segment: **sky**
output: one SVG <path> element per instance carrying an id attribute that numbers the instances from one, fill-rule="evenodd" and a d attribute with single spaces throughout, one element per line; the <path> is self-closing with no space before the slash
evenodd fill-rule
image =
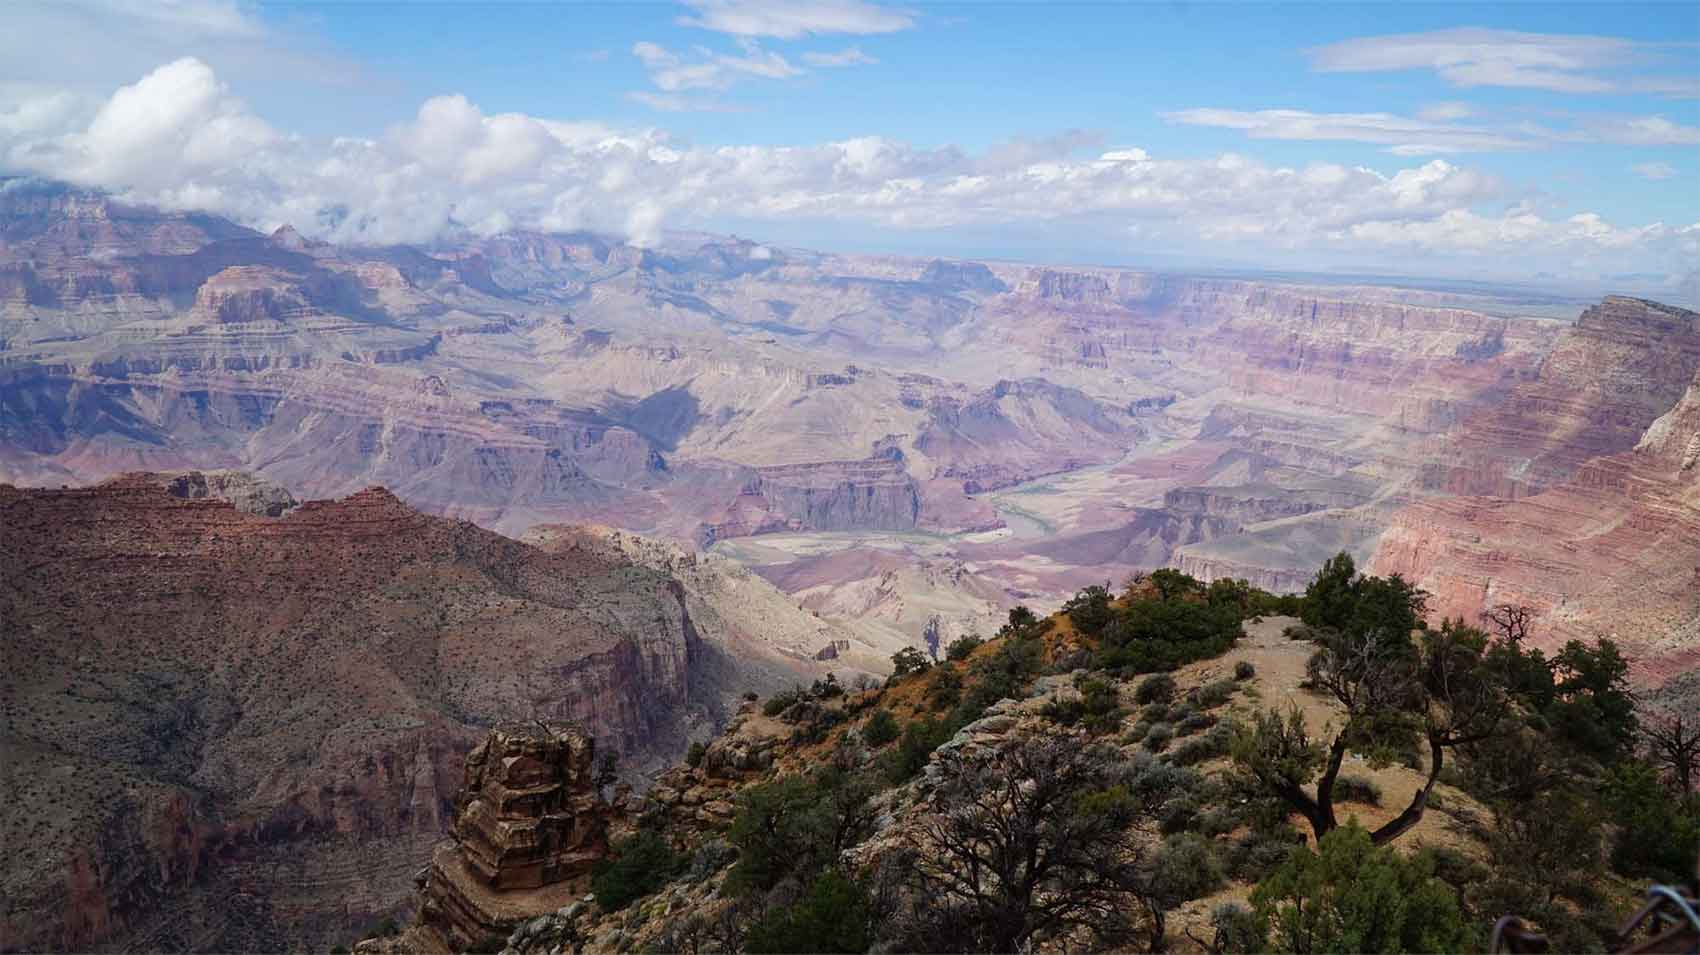
<path id="1" fill-rule="evenodd" d="M 866 0 L 693 0 L 635 3 L 244 3 L 228 0 L 11 2 L 0 6 L 0 175 L 57 178 L 162 207 L 214 211 L 262 229 L 285 223 L 337 242 L 428 242 L 460 231 L 595 229 L 654 245 L 670 230 L 708 230 L 821 249 L 1111 264 L 1354 271 L 1531 282 L 1633 282 L 1639 287 L 1700 290 L 1700 10 L 1695 4 L 877 3 Z"/>

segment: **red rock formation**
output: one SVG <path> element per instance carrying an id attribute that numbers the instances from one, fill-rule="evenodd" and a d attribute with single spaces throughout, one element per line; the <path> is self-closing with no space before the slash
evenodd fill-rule
<path id="1" fill-rule="evenodd" d="M 418 915 L 408 941 L 427 951 L 463 951 L 493 936 L 505 937 L 522 918 L 558 908 L 582 893 L 592 864 L 608 854 L 608 825 L 616 811 L 599 798 L 594 780 L 594 741 L 570 723 L 510 722 L 498 725 L 466 758 L 464 783 L 456 797 L 457 815 L 452 831 L 453 841 L 437 848 L 420 895 Z"/>
<path id="2" fill-rule="evenodd" d="M 1652 683 L 1700 665 L 1700 469 L 1694 464 L 1700 444 L 1700 374 L 1693 374 L 1683 395 L 1645 429 L 1634 449 L 1588 460 L 1569 479 L 1537 493 L 1517 498 L 1468 497 L 1423 501 L 1400 511 L 1381 541 L 1371 568 L 1378 573 L 1400 572 L 1434 593 L 1432 612 L 1474 619 L 1483 609 L 1502 603 L 1527 604 L 1540 612 L 1536 641 L 1549 646 L 1569 638 L 1608 635 L 1618 639 L 1637 664 L 1639 677 Z M 1581 446 L 1618 440 L 1616 419 L 1606 424 L 1607 437 L 1583 437 Z M 1640 401 L 1651 383 L 1638 381 L 1631 400 Z"/>
<path id="3" fill-rule="evenodd" d="M 720 650 L 702 640 L 678 585 L 668 575 L 583 551 L 538 549 L 467 524 L 420 514 L 381 488 L 301 506 L 276 519 L 236 509 L 215 488 L 269 510 L 268 497 L 221 478 L 207 486 L 141 474 L 91 488 L 55 491 L 0 487 L 0 736 L 9 772 L 0 773 L 0 842 L 13 849 L 0 874 L 0 938 L 6 947 L 78 949 L 131 943 L 252 950 L 338 943 L 407 898 L 408 876 L 446 825 L 464 754 L 488 724 L 520 714 L 578 720 L 622 752 L 626 769 L 671 761 L 684 751 L 687 727 L 711 723 L 745 686 Z M 236 886 L 269 900 L 264 912 L 231 907 Z"/>
<path id="4" fill-rule="evenodd" d="M 1511 498 L 1532 494 L 1572 476 L 1587 460 L 1632 449 L 1653 420 L 1673 406 L 1700 365 L 1700 314 L 1651 302 L 1614 296 L 1585 311 L 1572 328 L 1567 329 L 1531 379 L 1518 384 L 1505 400 L 1472 413 L 1434 449 L 1434 458 L 1424 469 L 1424 483 L 1433 490 Z"/>

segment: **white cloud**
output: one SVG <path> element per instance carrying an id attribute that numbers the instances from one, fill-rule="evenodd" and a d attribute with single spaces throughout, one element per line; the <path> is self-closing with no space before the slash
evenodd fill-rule
<path id="1" fill-rule="evenodd" d="M 1485 128 L 1402 117 L 1384 113 L 1318 113 L 1287 109 L 1248 111 L 1203 108 L 1162 114 L 1169 122 L 1243 130 L 1250 138 L 1313 141 L 1351 141 L 1384 144 L 1396 155 L 1410 155 L 1528 149 L 1536 144 L 1527 138 Z"/>
<path id="2" fill-rule="evenodd" d="M 1546 148 L 1559 143 L 1605 143 L 1642 146 L 1700 144 L 1700 128 L 1684 126 L 1658 116 L 1622 116 L 1584 115 L 1565 128 L 1549 128 L 1530 123 L 1517 123 L 1494 126 L 1448 122 L 1434 118 L 1436 114 L 1457 113 L 1455 109 L 1430 108 L 1425 116 L 1411 118 L 1383 113 L 1319 113 L 1288 109 L 1248 111 L 1200 108 L 1162 114 L 1169 122 L 1241 130 L 1250 138 L 1304 141 L 1347 141 L 1380 144 L 1392 155 L 1411 156 L 1473 152 L 1495 152 Z"/>
<path id="3" fill-rule="evenodd" d="M 1658 60 L 1660 46 L 1613 37 L 1563 34 L 1544 34 L 1480 28 L 1454 28 L 1421 33 L 1360 37 L 1307 50 L 1314 70 L 1322 72 L 1375 72 L 1427 69 L 1457 87 L 1492 86 L 1539 89 L 1568 93 L 1602 93 L 1627 89 L 1662 92 L 1672 95 L 1693 95 L 1694 79 L 1683 76 L 1640 76 L 1624 80 L 1608 73 Z"/>
<path id="4" fill-rule="evenodd" d="M 1632 165 L 1630 170 L 1641 178 L 1651 181 L 1661 181 L 1673 178 L 1677 175 L 1677 170 L 1670 164 L 1663 162 L 1649 162 Z"/>
<path id="5" fill-rule="evenodd" d="M 1474 109 L 1467 103 L 1455 101 L 1445 101 L 1430 104 L 1420 109 L 1417 114 L 1418 118 L 1431 122 L 1445 122 L 1471 117 L 1474 113 Z"/>
<path id="6" fill-rule="evenodd" d="M 1661 116 L 1589 118 L 1582 124 L 1588 133 L 1598 141 L 1627 145 L 1648 146 L 1671 145 L 1700 145 L 1700 128 L 1681 125 L 1670 121 Z"/>
<path id="7" fill-rule="evenodd" d="M 763 49 L 754 40 L 741 40 L 742 55 L 717 53 L 698 47 L 688 59 L 653 42 L 641 41 L 633 45 L 632 52 L 643 64 L 656 87 L 664 92 L 673 93 L 690 90 L 726 90 L 740 77 L 747 76 L 771 79 L 783 79 L 800 75 L 803 71 L 789 63 L 781 54 Z"/>
<path id="8" fill-rule="evenodd" d="M 1127 236 L 1164 248 L 1235 246 L 1248 256 L 1297 250 L 1307 255 L 1385 256 L 1407 265 L 1426 257 L 1492 255 L 1516 262 L 1588 262 L 1643 271 L 1694 249 L 1696 229 L 1618 225 L 1585 213 L 1550 218 L 1525 205 L 1494 212 L 1519 194 L 1491 176 L 1438 159 L 1385 172 L 1341 164 L 1271 165 L 1231 153 L 1206 159 L 1166 159 L 1131 145 L 1104 151 L 1097 133 L 1078 131 L 971 152 L 956 147 L 924 148 L 880 136 L 793 146 L 695 146 L 657 129 L 632 130 L 513 114 L 487 114 L 460 95 L 432 98 L 412 118 L 373 138 L 309 139 L 280 131 L 245 109 L 204 62 L 187 58 L 167 65 L 111 95 L 89 116 L 67 115 L 23 99 L 3 116 L 48 117 L 0 123 L 0 168 L 111 190 L 132 201 L 217 212 L 263 229 L 290 222 L 306 233 L 352 243 L 421 242 L 458 228 L 486 235 L 515 228 L 561 231 L 593 227 L 652 244 L 666 227 L 708 227 L 727 222 L 820 222 L 843 228 L 1000 230 L 1051 225 L 1084 235 Z"/>
<path id="9" fill-rule="evenodd" d="M 717 99 L 647 91 L 632 91 L 625 94 L 628 99 L 662 112 L 743 112 L 743 108 Z"/>
<path id="10" fill-rule="evenodd" d="M 866 54 L 858 47 L 853 46 L 840 51 L 831 53 L 821 52 L 806 52 L 801 55 L 801 59 L 812 66 L 830 68 L 877 64 L 878 60 Z"/>
<path id="11" fill-rule="evenodd" d="M 915 25 L 914 15 L 905 10 L 854 0 L 683 0 L 695 15 L 678 18 L 681 24 L 739 36 L 794 39 L 807 35 L 842 34 L 862 35 L 891 33 L 909 29 Z"/>

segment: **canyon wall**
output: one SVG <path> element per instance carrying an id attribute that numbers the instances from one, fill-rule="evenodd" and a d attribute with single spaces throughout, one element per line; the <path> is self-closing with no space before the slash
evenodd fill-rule
<path id="1" fill-rule="evenodd" d="M 1506 494 L 1426 499 L 1396 513 L 1374 556 L 1373 570 L 1403 573 L 1435 594 L 1435 612 L 1474 618 L 1485 608 L 1504 603 L 1528 605 L 1539 612 L 1536 637 L 1546 647 L 1571 638 L 1613 637 L 1623 644 L 1643 682 L 1655 682 L 1692 669 L 1700 659 L 1700 473 L 1694 467 L 1700 445 L 1700 360 L 1692 345 L 1700 331 L 1700 314 L 1626 300 L 1612 300 L 1556 354 L 1595 356 L 1585 368 L 1568 361 L 1548 364 L 1552 379 L 1539 390 L 1565 400 L 1547 406 L 1551 415 L 1526 420 L 1542 430 L 1507 446 L 1524 448 L 1526 457 L 1511 460 L 1512 469 L 1534 479 L 1496 485 Z M 1608 329 L 1618 346 L 1600 353 L 1583 347 Z M 1526 415 L 1529 401 L 1513 405 Z"/>
<path id="2" fill-rule="evenodd" d="M 748 689 L 769 690 L 821 672 L 810 638 L 793 650 L 722 630 L 721 614 L 694 619 L 685 587 L 664 572 L 582 549 L 541 549 L 459 522 L 423 515 L 381 488 L 299 505 L 227 475 L 133 475 L 90 488 L 53 491 L 1 487 L 0 635 L 7 664 L 0 676 L 7 772 L 0 781 L 0 823 L 9 847 L 0 935 L 7 947 L 279 948 L 335 943 L 406 901 L 413 860 L 444 832 L 462 756 L 488 725 L 515 716 L 576 720 L 619 755 L 627 776 L 675 761 L 691 738 L 710 735 L 737 696 Z M 777 631 L 807 629 L 829 640 L 830 629 L 781 600 L 768 600 Z M 264 911 L 225 906 L 235 885 L 258 887 Z"/>

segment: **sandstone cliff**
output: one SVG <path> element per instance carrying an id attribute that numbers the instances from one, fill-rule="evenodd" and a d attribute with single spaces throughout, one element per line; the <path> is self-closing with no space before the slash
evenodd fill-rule
<path id="1" fill-rule="evenodd" d="M 4 868 L 0 938 L 7 948 L 275 949 L 340 940 L 406 901 L 410 876 L 447 824 L 462 757 L 488 725 L 514 716 L 577 720 L 620 755 L 627 775 L 675 760 L 691 737 L 710 734 L 738 692 L 781 686 L 821 667 L 803 656 L 791 667 L 742 667 L 728 652 L 750 643 L 692 615 L 691 601 L 677 579 L 612 555 L 532 547 L 471 525 L 420 514 L 380 488 L 288 509 L 228 475 L 132 476 L 90 488 L 55 491 L 0 487 L 0 644 L 0 736 L 9 772 L 0 775 L 0 831 L 15 850 Z"/>
<path id="2" fill-rule="evenodd" d="M 1477 496 L 1422 501 L 1398 513 L 1381 541 L 1372 566 L 1377 573 L 1402 572 L 1435 594 L 1434 612 L 1473 618 L 1484 609 L 1502 603 L 1530 605 L 1540 613 L 1535 633 L 1538 642 L 1550 646 L 1568 638 L 1608 635 L 1620 641 L 1635 661 L 1641 681 L 1655 683 L 1693 670 L 1700 660 L 1700 471 L 1695 464 L 1700 442 L 1700 375 L 1697 371 L 1666 411 L 1647 425 L 1631 449 L 1582 462 L 1570 477 L 1538 493 L 1514 498 Z M 1570 446 L 1621 443 L 1619 418 L 1605 426 L 1606 437 L 1585 435 Z M 1639 379 L 1632 399 L 1640 402 L 1653 382 Z"/>

